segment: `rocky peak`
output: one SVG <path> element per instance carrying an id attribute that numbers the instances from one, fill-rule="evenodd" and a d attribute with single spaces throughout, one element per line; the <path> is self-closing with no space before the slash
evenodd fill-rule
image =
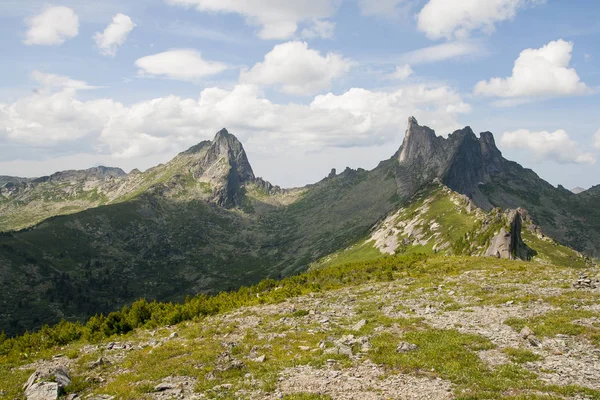
<path id="1" fill-rule="evenodd" d="M 399 162 L 398 184 L 400 188 L 410 194 L 423 185 L 437 179 L 453 190 L 466 195 L 475 201 L 477 205 L 485 209 L 490 209 L 491 205 L 479 189 L 479 185 L 490 181 L 490 175 L 501 171 L 505 161 L 497 147 L 492 133 L 484 132 L 478 138 L 469 126 L 454 132 L 446 138 L 436 135 L 434 131 L 428 127 L 419 125 L 415 117 L 409 117 L 408 126 L 402 146 L 395 156 Z"/>
<path id="2" fill-rule="evenodd" d="M 236 137 L 225 129 L 220 129 L 212 141 L 203 141 L 187 150 L 179 155 L 179 160 L 186 160 L 185 165 L 196 181 L 209 183 L 213 190 L 213 201 L 217 204 L 224 207 L 234 207 L 241 206 L 245 184 L 256 180 L 255 176 L 242 144 Z"/>
<path id="3" fill-rule="evenodd" d="M 398 160 L 402 163 L 408 163 L 418 161 L 422 162 L 427 160 L 436 150 L 437 144 L 437 138 L 433 130 L 426 126 L 420 126 L 414 117 L 410 117 L 408 120 L 408 125 L 403 143 L 398 153 Z"/>

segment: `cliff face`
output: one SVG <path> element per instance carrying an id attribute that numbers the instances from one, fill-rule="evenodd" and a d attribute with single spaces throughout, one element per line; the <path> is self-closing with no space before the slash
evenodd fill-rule
<path id="1" fill-rule="evenodd" d="M 487 132 L 481 134 L 480 139 L 476 136 L 470 127 L 455 131 L 446 138 L 436 136 L 434 131 L 425 126 L 420 126 L 414 117 L 410 117 L 408 123 L 408 127 L 403 144 L 395 156 L 399 163 L 399 177 L 411 176 L 410 188 L 416 188 L 437 178 L 448 187 L 473 199 L 477 205 L 485 209 L 491 209 L 492 205 L 479 190 L 479 185 L 484 184 L 490 181 L 490 175 L 502 169 L 504 161 L 491 133 Z"/>

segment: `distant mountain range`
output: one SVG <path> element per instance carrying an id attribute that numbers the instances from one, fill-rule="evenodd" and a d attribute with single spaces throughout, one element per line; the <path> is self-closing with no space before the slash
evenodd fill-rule
<path id="1" fill-rule="evenodd" d="M 135 170 L 128 174 L 117 168 L 98 167 L 83 171 L 66 171 L 35 179 L 0 176 L 0 329 L 11 335 L 62 319 L 83 319 L 98 312 L 109 312 L 138 298 L 180 301 L 187 295 L 220 291 L 303 271 L 311 265 L 396 253 L 417 252 L 498 256 L 550 263 L 585 263 L 600 255 L 600 185 L 578 194 L 545 182 L 532 171 L 503 158 L 490 132 L 481 133 L 478 138 L 468 126 L 443 138 L 410 117 L 403 145 L 393 156 L 370 171 L 349 169 L 331 174 L 319 182 L 301 188 L 283 189 L 255 176 L 241 142 L 223 128 L 212 141 L 200 142 L 167 163 L 142 172 Z"/>

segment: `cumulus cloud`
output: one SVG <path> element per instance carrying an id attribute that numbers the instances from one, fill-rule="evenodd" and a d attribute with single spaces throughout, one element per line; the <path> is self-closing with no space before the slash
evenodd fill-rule
<path id="1" fill-rule="evenodd" d="M 571 42 L 562 40 L 552 41 L 538 49 L 527 49 L 522 51 L 514 64 L 511 77 L 503 78 L 493 78 L 488 81 L 481 81 L 474 87 L 474 93 L 478 95 L 495 96 L 508 98 L 515 97 L 545 97 L 589 94 L 591 90 L 582 82 L 574 68 L 569 68 L 573 46 Z"/>
<path id="2" fill-rule="evenodd" d="M 292 1 L 270 0 L 216 0 L 165 0 L 168 4 L 191 7 L 195 7 L 198 11 L 205 12 L 236 13 L 245 17 L 248 24 L 261 27 L 257 35 L 263 39 L 275 39 L 279 40 L 289 38 L 295 34 L 300 23 L 309 23 L 316 20 L 322 20 L 333 16 L 342 0 L 314 0 Z"/>
<path id="3" fill-rule="evenodd" d="M 404 62 L 412 64 L 421 64 L 432 63 L 465 56 L 481 53 L 483 50 L 478 42 L 470 41 L 453 41 L 423 48 L 412 51 L 404 54 L 401 58 Z"/>
<path id="4" fill-rule="evenodd" d="M 425 33 L 430 39 L 451 38 L 463 39 L 468 37 L 473 30 L 480 30 L 488 34 L 493 32 L 497 23 L 514 18 L 518 10 L 528 5 L 542 3 L 546 0 L 487 0 L 483 1 L 471 0 L 430 0 L 417 15 L 418 29 Z"/>
<path id="5" fill-rule="evenodd" d="M 391 79 L 400 80 L 400 81 L 405 80 L 410 76 L 413 74 L 413 70 L 409 64 L 405 64 L 404 66 L 397 66 L 395 72 L 394 72 L 389 76 Z"/>
<path id="6" fill-rule="evenodd" d="M 348 72 L 352 65 L 351 61 L 335 53 L 328 53 L 323 57 L 318 51 L 308 48 L 308 43 L 295 41 L 277 45 L 264 57 L 264 61 L 256 64 L 248 71 L 241 71 L 240 82 L 264 85 L 274 85 L 279 87 L 283 93 L 298 95 L 311 95 L 330 88 L 333 80 L 339 78 Z"/>
<path id="7" fill-rule="evenodd" d="M 204 60 L 198 51 L 191 49 L 175 49 L 140 58 L 134 64 L 139 68 L 138 75 L 143 76 L 159 76 L 177 80 L 192 81 L 221 73 L 229 68 L 226 64 L 220 62 Z"/>
<path id="8" fill-rule="evenodd" d="M 510 148 L 524 150 L 529 152 L 533 155 L 533 159 L 539 162 L 547 160 L 551 160 L 563 164 L 573 163 L 578 164 L 595 164 L 596 158 L 592 153 L 584 152 L 575 141 L 573 141 L 565 131 L 560 129 L 553 132 L 543 131 L 536 132 L 523 129 L 504 133 L 500 140 L 501 145 Z"/>
<path id="9" fill-rule="evenodd" d="M 129 34 L 134 28 L 136 25 L 129 16 L 119 13 L 113 17 L 112 22 L 107 26 L 103 32 L 98 32 L 93 36 L 97 47 L 101 53 L 101 54 L 109 56 L 115 56 L 118 48 L 124 44 Z"/>
<path id="10" fill-rule="evenodd" d="M 24 41 L 25 45 L 59 45 L 63 43 L 68 39 L 74 38 L 78 35 L 79 23 L 78 17 L 72 9 L 64 6 L 58 6 L 56 7 L 48 7 L 40 14 L 26 19 L 25 22 L 28 27 Z"/>
<path id="11" fill-rule="evenodd" d="M 414 115 L 442 133 L 450 132 L 459 127 L 457 116 L 470 110 L 459 94 L 447 86 L 421 84 L 408 86 L 389 92 L 353 88 L 339 95 L 328 94 L 315 97 L 309 104 L 277 104 L 266 98 L 258 86 L 250 84 L 240 84 L 229 90 L 209 88 L 203 90 L 198 99 L 169 96 L 126 105 L 111 99 L 82 100 L 78 99 L 78 90 L 89 85 L 70 80 L 50 91 L 40 91 L 10 104 L 0 104 L 0 135 L 10 141 L 50 147 L 83 140 L 89 145 L 86 151 L 96 150 L 117 158 L 129 159 L 183 149 L 201 140 L 211 138 L 218 129 L 226 127 L 258 146 L 272 146 L 320 149 L 327 147 L 342 148 L 372 146 L 397 140 L 404 130 L 407 116 Z"/>
<path id="12" fill-rule="evenodd" d="M 18 99 L 14 104 L 0 104 L 0 137 L 3 133 L 8 139 L 36 146 L 42 146 L 59 142 L 77 139 L 89 135 L 98 133 L 98 128 L 108 122 L 110 115 L 114 113 L 113 102 L 108 100 L 96 100 L 85 102 L 80 101 L 75 98 L 77 91 L 95 88 L 85 82 L 71 79 L 67 77 L 34 71 L 32 78 L 40 84 L 40 88 L 31 95 Z"/>

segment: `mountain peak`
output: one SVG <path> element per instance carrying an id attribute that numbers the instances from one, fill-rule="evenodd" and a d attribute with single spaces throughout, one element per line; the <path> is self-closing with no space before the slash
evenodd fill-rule
<path id="1" fill-rule="evenodd" d="M 415 118 L 411 116 L 408 120 L 408 125 L 403 143 L 399 151 L 398 158 L 401 163 L 416 159 L 425 158 L 435 150 L 435 143 L 437 138 L 433 130 L 426 126 L 420 126 Z"/>
<path id="2" fill-rule="evenodd" d="M 425 183 L 438 179 L 453 190 L 465 194 L 473 199 L 482 208 L 492 207 L 480 194 L 479 185 L 488 182 L 492 173 L 496 173 L 502 170 L 504 163 L 501 153 L 496 146 L 492 132 L 482 132 L 478 138 L 470 126 L 455 131 L 446 138 L 439 136 L 429 127 L 419 125 L 415 117 L 410 117 L 403 144 L 395 156 L 399 162 L 399 168 L 403 170 L 398 175 L 402 181 L 407 176 L 414 177 L 409 181 L 399 183 L 409 191 Z"/>
<path id="3" fill-rule="evenodd" d="M 193 166 L 195 178 L 209 182 L 213 188 L 215 202 L 222 206 L 229 207 L 242 206 L 243 185 L 256 179 L 243 146 L 236 136 L 229 132 L 224 128 L 217 132 L 212 142 L 203 142 L 197 146 L 200 158 L 195 161 Z"/>

